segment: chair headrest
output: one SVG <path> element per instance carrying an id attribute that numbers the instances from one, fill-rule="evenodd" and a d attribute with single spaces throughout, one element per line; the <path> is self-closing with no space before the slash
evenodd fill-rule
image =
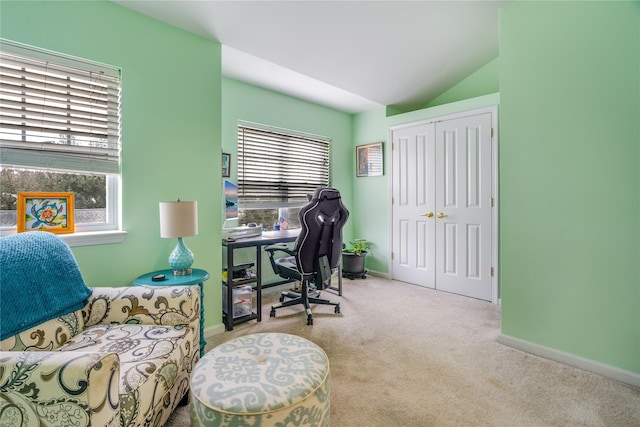
<path id="1" fill-rule="evenodd" d="M 319 188 L 314 191 L 313 196 L 309 199 L 310 201 L 333 200 L 341 198 L 340 192 L 336 189 L 332 188 Z"/>

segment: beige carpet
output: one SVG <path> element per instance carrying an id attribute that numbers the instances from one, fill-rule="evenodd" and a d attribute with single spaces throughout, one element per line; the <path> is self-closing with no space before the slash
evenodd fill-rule
<path id="1" fill-rule="evenodd" d="M 209 340 L 208 348 L 237 336 L 260 332 L 282 332 L 300 335 L 320 345 L 329 356 L 331 373 L 331 419 L 333 427 L 511 426 L 640 426 L 640 389 L 504 346 L 496 342 L 500 329 L 500 308 L 489 303 L 394 281 L 370 277 L 363 280 L 344 280 L 344 297 L 335 296 L 328 290 L 322 296 L 341 301 L 341 314 L 335 315 L 331 306 L 314 307 L 314 326 L 307 326 L 305 316 L 299 307 L 280 309 L 276 318 L 269 318 L 270 304 L 278 299 L 277 289 L 269 289 L 263 296 L 263 321 L 246 323 Z M 188 406 L 176 410 L 167 427 L 189 427 Z"/>

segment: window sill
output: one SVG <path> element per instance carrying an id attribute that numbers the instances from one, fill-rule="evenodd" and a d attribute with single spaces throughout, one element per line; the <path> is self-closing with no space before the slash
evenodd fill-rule
<path id="1" fill-rule="evenodd" d="M 72 247 L 109 244 L 122 243 L 127 235 L 127 231 L 116 231 L 85 232 L 69 234 L 58 234 L 64 240 Z"/>
<path id="2" fill-rule="evenodd" d="M 109 231 L 79 232 L 71 234 L 56 234 L 60 237 L 70 246 L 74 247 L 95 245 L 112 244 L 124 242 L 125 238 L 128 233 L 126 231 L 116 230 L 111 230 Z M 16 234 L 15 228 L 8 230 L 0 230 L 0 237 Z"/>

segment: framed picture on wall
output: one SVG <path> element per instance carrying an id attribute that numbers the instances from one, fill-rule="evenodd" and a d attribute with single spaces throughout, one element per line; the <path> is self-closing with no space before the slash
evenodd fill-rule
<path id="1" fill-rule="evenodd" d="M 237 185 L 228 180 L 224 180 L 224 195 L 226 207 L 225 209 L 226 219 L 231 219 L 238 218 L 238 189 Z"/>
<path id="2" fill-rule="evenodd" d="M 375 143 L 357 146 L 356 147 L 356 177 L 380 176 L 383 175 L 383 159 L 382 142 Z"/>
<path id="3" fill-rule="evenodd" d="M 17 232 L 32 231 L 46 231 L 59 234 L 74 232 L 74 192 L 18 192 L 17 219 Z"/>
<path id="4" fill-rule="evenodd" d="M 230 177 L 231 157 L 231 155 L 227 153 L 222 153 L 222 177 Z"/>

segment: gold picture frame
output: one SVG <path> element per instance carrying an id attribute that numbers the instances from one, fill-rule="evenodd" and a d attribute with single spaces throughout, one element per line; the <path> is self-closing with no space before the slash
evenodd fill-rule
<path id="1" fill-rule="evenodd" d="M 382 176 L 384 171 L 383 168 L 383 143 L 380 142 L 373 143 L 364 145 L 356 146 L 356 176 L 359 177 Z"/>
<path id="2" fill-rule="evenodd" d="M 18 192 L 17 219 L 17 232 L 34 231 L 45 231 L 59 234 L 70 233 L 74 232 L 74 192 Z"/>

